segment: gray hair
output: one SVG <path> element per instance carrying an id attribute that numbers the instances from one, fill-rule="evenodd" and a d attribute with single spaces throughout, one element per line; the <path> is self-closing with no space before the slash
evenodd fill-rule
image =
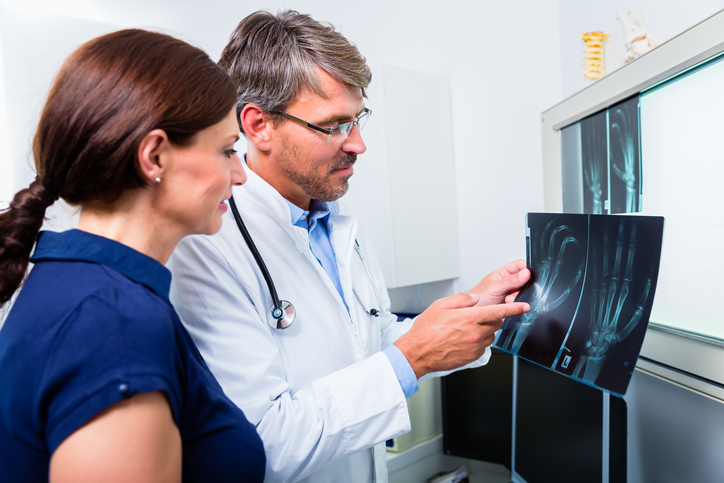
<path id="1" fill-rule="evenodd" d="M 261 109 L 273 115 L 275 111 L 284 111 L 305 89 L 327 98 L 318 81 L 315 67 L 320 68 L 342 84 L 360 88 L 363 96 L 371 80 L 371 72 L 359 50 L 330 24 L 318 22 L 310 16 L 291 10 L 283 10 L 276 15 L 265 11 L 258 11 L 244 18 L 235 29 L 221 55 L 219 65 L 227 71 L 237 90 L 237 113 L 241 112 L 245 105 L 251 103 L 258 105 Z"/>

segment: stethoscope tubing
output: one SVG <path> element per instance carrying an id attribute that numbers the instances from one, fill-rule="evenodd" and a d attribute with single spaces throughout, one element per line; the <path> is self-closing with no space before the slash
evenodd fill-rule
<path id="1" fill-rule="evenodd" d="M 238 208 L 232 195 L 229 199 L 229 205 L 237 225 L 245 241 L 262 273 L 272 298 L 273 304 L 270 315 L 269 324 L 273 327 L 279 329 L 285 329 L 294 321 L 295 315 L 295 311 L 294 307 L 290 302 L 284 301 L 279 299 L 274 283 L 267 267 L 240 215 Z M 366 262 L 361 252 L 358 241 L 355 238 L 354 243 L 355 252 L 357 251 L 373 290 L 378 303 L 381 309 L 381 300 L 373 279 Z M 379 317 L 381 311 L 373 307 L 371 310 L 367 310 L 364 304 L 359 296 L 353 285 L 353 290 L 354 294 L 362 306 L 366 313 L 374 317 Z"/>
<path id="2" fill-rule="evenodd" d="M 356 238 L 354 241 L 355 246 L 354 247 L 359 256 L 365 270 L 368 278 L 372 287 L 376 298 L 380 307 L 382 306 L 380 297 L 375 284 L 364 257 L 362 253 L 358 242 Z M 357 293 L 353 285 L 353 291 L 363 308 L 368 314 L 375 317 L 379 317 L 380 313 L 378 309 L 373 308 L 368 311 L 366 307 Z"/>
<path id="3" fill-rule="evenodd" d="M 233 194 L 229 199 L 229 205 L 236 222 L 245 240 L 261 271 L 269 289 L 273 302 L 275 312 L 277 310 L 282 311 L 282 307 L 273 281 L 267 267 L 252 238 L 241 217 L 233 197 Z M 278 319 L 282 317 L 274 317 Z"/>

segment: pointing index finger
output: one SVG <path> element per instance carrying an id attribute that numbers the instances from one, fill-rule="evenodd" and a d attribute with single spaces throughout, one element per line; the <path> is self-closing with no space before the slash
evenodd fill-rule
<path id="1" fill-rule="evenodd" d="M 530 306 L 528 303 L 520 302 L 514 302 L 512 303 L 508 303 L 472 308 L 469 310 L 477 310 L 476 314 L 478 318 L 478 323 L 482 324 L 491 321 L 504 319 L 512 316 L 524 314 L 530 310 Z"/>

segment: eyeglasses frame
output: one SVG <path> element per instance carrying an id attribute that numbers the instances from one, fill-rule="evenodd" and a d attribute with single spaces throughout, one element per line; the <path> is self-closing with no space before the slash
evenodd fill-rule
<path id="1" fill-rule="evenodd" d="M 273 113 L 279 114 L 304 126 L 328 135 L 327 143 L 329 143 L 335 130 L 340 130 L 340 126 L 350 123 L 352 124 L 348 132 L 344 137 L 345 140 L 349 135 L 356 124 L 359 128 L 359 123 L 361 119 L 372 114 L 372 110 L 366 107 L 365 107 L 362 113 L 353 120 L 333 126 L 330 128 L 325 128 L 301 119 L 297 117 L 280 110 L 270 111 Z"/>

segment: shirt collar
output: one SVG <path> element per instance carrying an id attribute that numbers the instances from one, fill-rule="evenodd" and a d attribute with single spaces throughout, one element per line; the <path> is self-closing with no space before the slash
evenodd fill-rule
<path id="1" fill-rule="evenodd" d="M 74 229 L 63 232 L 57 232 L 47 231 L 41 232 L 35 251 L 30 260 L 34 263 L 45 261 L 81 261 L 101 264 L 109 267 L 136 282 L 142 284 L 163 298 L 168 299 L 171 280 L 171 274 L 169 270 L 156 260 L 116 241 L 79 230 Z"/>
<path id="2" fill-rule="evenodd" d="M 296 226 L 300 226 L 299 223 L 304 221 L 304 227 L 306 230 L 306 218 L 309 212 L 302 209 L 293 203 L 288 200 L 284 199 L 288 206 L 290 210 L 290 214 L 291 224 Z"/>
<path id="3" fill-rule="evenodd" d="M 290 201 L 285 199 L 285 201 L 289 207 L 292 225 L 304 228 L 305 230 L 313 228 L 317 220 L 321 220 L 326 223 L 330 214 L 330 210 L 328 204 L 325 202 L 317 200 L 311 200 L 309 211 L 305 211 Z M 307 222 L 307 218 L 310 214 L 311 216 Z"/>

